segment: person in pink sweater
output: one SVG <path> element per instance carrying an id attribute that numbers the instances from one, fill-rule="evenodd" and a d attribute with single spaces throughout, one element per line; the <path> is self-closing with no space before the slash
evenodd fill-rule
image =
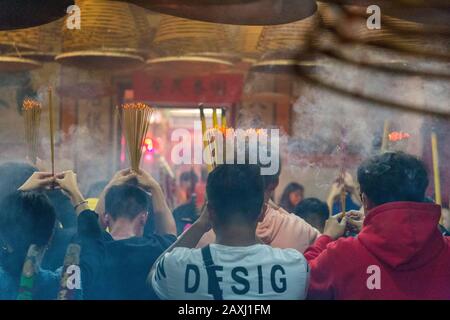
<path id="1" fill-rule="evenodd" d="M 271 176 L 263 176 L 265 185 L 265 197 L 264 214 L 257 226 L 256 234 L 262 243 L 269 245 L 275 248 L 279 248 L 283 249 L 292 248 L 297 250 L 302 253 L 311 245 L 312 245 L 320 233 L 317 229 L 313 227 L 304 220 L 294 214 L 288 212 L 283 209 L 270 200 L 279 183 L 279 173 Z M 211 230 L 202 237 L 197 246 L 199 249 L 215 241 L 215 233 Z"/>

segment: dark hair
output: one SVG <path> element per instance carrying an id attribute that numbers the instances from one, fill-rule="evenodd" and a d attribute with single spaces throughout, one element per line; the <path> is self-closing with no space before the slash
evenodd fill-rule
<path id="1" fill-rule="evenodd" d="M 185 171 L 187 172 L 183 172 L 180 176 L 180 182 L 189 182 L 193 181 L 195 185 L 198 181 L 198 177 L 195 173 L 194 171 Z"/>
<path id="2" fill-rule="evenodd" d="M 294 212 L 296 215 L 303 219 L 316 228 L 320 230 L 323 230 L 326 221 L 329 217 L 329 210 L 328 205 L 324 202 L 316 198 L 307 198 L 303 200 L 295 207 Z"/>
<path id="3" fill-rule="evenodd" d="M 290 182 L 285 188 L 280 199 L 280 201 L 279 205 L 290 212 L 294 209 L 292 204 L 290 203 L 290 199 L 289 197 L 292 192 L 300 191 L 304 191 L 304 189 L 303 185 L 294 182 Z"/>
<path id="4" fill-rule="evenodd" d="M 403 201 L 424 202 L 425 192 L 429 182 L 427 172 L 425 166 L 422 161 L 411 155 L 401 152 L 388 152 L 370 158 L 365 161 L 359 166 L 357 174 L 361 192 L 365 194 L 375 205 L 379 205 L 390 202 Z"/>
<path id="5" fill-rule="evenodd" d="M 237 217 L 240 221 L 255 222 L 261 213 L 264 200 L 264 185 L 259 166 L 255 165 L 228 165 L 224 164 L 217 167 L 210 173 L 208 177 L 206 190 L 209 204 L 214 210 L 221 223 L 226 224 Z"/>
<path id="6" fill-rule="evenodd" d="M 21 272 L 22 266 L 28 249 L 31 244 L 42 246 L 48 245 L 54 230 L 56 217 L 54 209 L 47 196 L 41 193 L 33 192 L 24 192 L 16 191 L 3 199 L 0 204 L 0 225 L 1 255 L 0 260 L 4 269 L 10 274 L 14 276 L 19 276 Z"/>
<path id="7" fill-rule="evenodd" d="M 12 193 L 25 183 L 32 174 L 38 169 L 27 163 L 13 162 L 7 162 L 0 165 L 0 199 Z"/>
<path id="8" fill-rule="evenodd" d="M 149 205 L 149 195 L 142 189 L 136 186 L 128 184 L 117 186 L 111 187 L 107 193 L 105 199 L 105 206 L 106 212 L 114 219 L 121 218 L 127 218 L 131 220 L 143 212 L 147 212 Z"/>

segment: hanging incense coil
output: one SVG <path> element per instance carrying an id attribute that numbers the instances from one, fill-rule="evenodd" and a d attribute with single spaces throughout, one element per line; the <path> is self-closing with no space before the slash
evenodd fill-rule
<path id="1" fill-rule="evenodd" d="M 448 1 L 444 0 L 417 0 L 413 1 L 393 0 L 344 0 L 340 1 L 334 0 L 323 0 L 321 1 L 342 6 L 346 5 L 359 6 L 364 8 L 364 9 L 371 5 L 376 5 L 380 7 L 382 13 L 391 16 L 404 20 L 430 25 L 448 27 L 450 26 L 450 7 Z"/>
<path id="2" fill-rule="evenodd" d="M 133 67 L 139 65 L 144 61 L 143 57 L 146 53 L 148 41 L 144 41 L 149 36 L 143 32 L 151 32 L 146 16 L 145 12 L 132 5 L 114 1 L 77 0 L 76 3 L 79 6 L 82 13 L 81 30 L 73 29 L 63 28 L 63 34 L 62 53 L 55 58 L 58 62 L 79 67 L 97 68 L 118 67 Z"/>
<path id="3" fill-rule="evenodd" d="M 58 20 L 32 29 L 37 29 L 37 44 L 33 48 L 29 50 L 25 50 L 21 52 L 21 56 L 39 61 L 46 62 L 53 62 L 55 57 L 61 50 L 61 32 L 63 27 L 64 19 L 60 19 Z"/>
<path id="4" fill-rule="evenodd" d="M 318 23 L 316 15 L 300 21 L 292 23 L 274 26 L 265 26 L 262 32 L 258 45 L 258 51 L 264 54 L 259 61 L 252 65 L 251 71 L 255 72 L 284 73 L 292 73 L 298 68 L 303 68 L 306 70 L 313 70 L 317 64 L 314 57 L 310 55 L 301 53 L 308 50 L 309 42 Z"/>
<path id="5" fill-rule="evenodd" d="M 412 80 L 411 85 L 417 85 L 414 80 L 420 81 L 425 86 L 428 81 L 438 81 L 442 87 L 450 83 L 450 33 L 447 26 L 437 23 L 418 23 L 413 19 L 401 20 L 398 15 L 385 16 L 386 10 L 381 9 L 381 29 L 369 28 L 366 24 L 370 13 L 366 13 L 364 8 L 346 5 L 342 5 L 340 1 L 328 0 L 326 6 L 319 6 L 319 24 L 312 40 L 310 42 L 308 51 L 320 59 L 325 59 L 330 67 L 323 74 L 299 72 L 297 74 L 308 88 L 312 88 L 355 100 L 361 105 L 369 105 L 374 107 L 439 117 L 449 119 L 450 115 L 446 103 L 446 99 L 428 99 L 426 103 L 419 100 L 410 100 L 408 96 L 400 99 L 395 87 L 390 86 L 388 90 L 382 89 L 386 82 L 380 86 L 380 79 L 401 83 L 406 80 Z M 420 1 L 415 5 L 402 1 L 395 0 L 390 2 L 406 12 L 419 8 L 424 3 Z M 441 9 L 444 13 L 449 7 L 443 7 L 444 2 L 438 0 L 429 2 L 427 6 L 432 9 Z M 425 10 L 421 13 L 424 21 L 433 19 L 434 15 Z M 352 74 L 358 76 L 358 82 L 347 81 Z M 332 9 L 325 16 L 323 7 Z M 348 3 L 360 5 L 360 3 L 348 1 Z"/>
<path id="6" fill-rule="evenodd" d="M 226 26 L 219 24 L 197 21 L 169 16 L 164 16 L 161 20 L 153 41 L 153 45 L 156 51 L 162 55 L 167 56 L 176 56 L 191 55 L 206 52 L 229 52 L 231 49 L 231 43 L 227 36 L 226 30 Z"/>
<path id="7" fill-rule="evenodd" d="M 159 1 L 137 0 L 127 0 L 127 2 L 132 3 L 153 11 L 189 19 L 208 22 L 238 25 L 273 25 L 287 23 L 301 20 L 314 14 L 317 8 L 315 1 L 307 0 L 263 0 L 225 1 L 213 0 L 191 1 L 179 0 Z"/>
<path id="8" fill-rule="evenodd" d="M 19 57 L 11 56 L 0 56 L 0 72 L 19 72 L 28 71 L 42 67 L 42 64 L 36 61 L 29 59 Z"/>
<path id="9" fill-rule="evenodd" d="M 222 25 L 168 16 L 164 16 L 161 20 L 152 45 L 156 54 L 147 61 L 148 67 L 153 71 L 166 68 L 170 68 L 174 73 L 193 74 L 215 72 L 226 68 L 232 66 L 232 47 L 231 42 L 227 34 L 226 26 Z"/>
<path id="10" fill-rule="evenodd" d="M 21 57 L 39 61 L 48 62 L 53 61 L 56 54 L 59 49 L 60 43 L 60 32 L 63 21 L 61 18 L 60 20 L 42 26 L 16 30 L 6 31 L 0 31 L 0 49 L 3 54 L 10 56 Z"/>
<path id="11" fill-rule="evenodd" d="M 0 30 L 10 30 L 34 27 L 54 21 L 66 15 L 66 11 L 69 6 L 74 4 L 74 0 L 58 0 L 60 1 L 44 0 L 39 1 L 33 0 L 4 0 L 0 2 Z"/>

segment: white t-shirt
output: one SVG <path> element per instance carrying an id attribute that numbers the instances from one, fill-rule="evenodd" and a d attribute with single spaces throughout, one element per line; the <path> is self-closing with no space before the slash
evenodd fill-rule
<path id="1" fill-rule="evenodd" d="M 286 300 L 305 299 L 307 294 L 309 275 L 309 269 L 307 261 L 301 253 L 294 249 L 285 249 L 273 248 L 267 245 L 259 244 L 246 247 L 233 247 L 214 244 L 210 244 L 211 254 L 214 265 L 219 268 L 216 273 L 224 300 L 234 299 L 239 300 L 270 300 L 281 299 Z M 152 280 L 152 285 L 159 298 L 166 300 L 213 300 L 213 295 L 208 292 L 208 275 L 202 257 L 201 249 L 176 248 L 161 259 L 155 269 Z"/>

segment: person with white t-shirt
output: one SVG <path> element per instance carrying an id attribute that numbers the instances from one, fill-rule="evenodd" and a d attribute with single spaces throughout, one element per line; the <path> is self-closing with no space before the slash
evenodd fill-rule
<path id="1" fill-rule="evenodd" d="M 195 300 L 249 299 L 261 300 L 284 299 L 305 299 L 308 288 L 309 270 L 308 264 L 303 255 L 294 249 L 280 249 L 261 244 L 255 233 L 258 222 L 261 218 L 264 199 L 264 184 L 257 165 L 220 165 L 209 174 L 206 190 L 208 201 L 202 216 L 157 260 L 149 275 L 148 281 L 160 299 Z M 216 242 L 199 250 L 195 248 L 199 239 L 212 228 L 216 235 Z"/>

